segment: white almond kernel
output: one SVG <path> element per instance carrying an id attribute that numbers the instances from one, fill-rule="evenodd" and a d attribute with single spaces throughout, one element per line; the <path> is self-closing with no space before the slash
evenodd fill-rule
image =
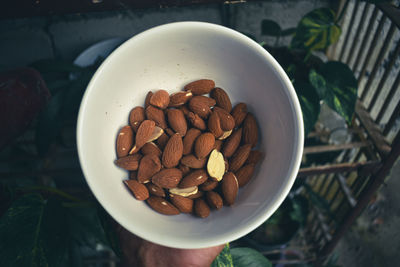
<path id="1" fill-rule="evenodd" d="M 217 151 L 215 148 L 211 153 L 208 160 L 207 166 L 207 170 L 209 175 L 214 178 L 218 181 L 221 181 L 223 176 L 225 172 L 225 163 L 224 158 L 222 153 Z"/>
<path id="2" fill-rule="evenodd" d="M 198 187 L 196 186 L 192 186 L 194 187 L 182 188 L 175 188 L 169 189 L 169 192 L 173 194 L 178 195 L 185 197 L 187 197 L 191 195 L 196 194 L 198 191 Z"/>

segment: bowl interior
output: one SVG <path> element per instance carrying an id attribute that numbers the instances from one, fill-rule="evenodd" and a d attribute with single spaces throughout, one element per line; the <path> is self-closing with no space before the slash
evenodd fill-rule
<path id="1" fill-rule="evenodd" d="M 198 248 L 221 244 L 236 239 L 254 229 L 272 214 L 284 199 L 293 183 L 299 166 L 303 142 L 302 122 L 298 102 L 290 82 L 280 67 L 272 57 L 256 43 L 241 34 L 223 27 L 207 23 L 185 22 L 164 25 L 145 32 L 130 39 L 109 56 L 97 71 L 89 85 L 82 102 L 78 122 L 78 147 L 81 164 L 88 183 L 97 198 L 105 208 L 120 224 L 133 233 L 153 242 L 173 247 L 186 248 Z M 179 91 L 187 83 L 200 78 L 214 79 L 217 85 L 227 91 L 233 103 L 246 102 L 249 110 L 255 114 L 260 127 L 260 143 L 258 148 L 266 154 L 264 160 L 258 167 L 255 175 L 249 184 L 241 190 L 234 205 L 212 213 L 207 219 L 200 219 L 188 215 L 168 216 L 160 215 L 149 208 L 146 204 L 133 198 L 121 181 L 127 178 L 127 173 L 114 165 L 115 156 L 115 142 L 118 130 L 128 123 L 128 116 L 131 109 L 139 105 L 143 106 L 145 96 L 149 90 L 166 89 L 171 93 Z"/>

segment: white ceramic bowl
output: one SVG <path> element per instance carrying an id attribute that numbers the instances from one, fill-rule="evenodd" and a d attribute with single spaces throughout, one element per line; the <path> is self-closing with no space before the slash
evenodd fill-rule
<path id="1" fill-rule="evenodd" d="M 254 41 L 236 31 L 213 24 L 197 22 L 179 22 L 153 28 L 135 36 L 123 44 L 110 55 L 99 68 L 89 84 L 82 101 L 78 119 L 77 136 L 79 158 L 86 180 L 97 199 L 114 219 L 131 232 L 152 242 L 176 248 L 200 248 L 222 244 L 236 239 L 252 231 L 273 214 L 287 195 L 296 177 L 301 159 L 303 144 L 303 124 L 300 106 L 292 84 L 281 67 L 270 54 Z M 137 201 L 125 187 L 121 180 L 127 179 L 127 173 L 114 165 L 116 136 L 120 128 L 128 123 L 128 116 L 131 109 L 138 105 L 143 105 L 146 93 L 150 90 L 165 89 L 172 93 L 181 90 L 186 83 L 202 78 L 213 79 L 217 85 L 227 91 L 233 103 L 244 102 L 248 104 L 248 109 L 256 115 L 260 128 L 260 142 L 259 147 L 266 155 L 249 184 L 242 188 L 234 205 L 214 212 L 205 220 L 185 214 L 174 216 L 164 216 L 152 210 L 143 202 Z"/>

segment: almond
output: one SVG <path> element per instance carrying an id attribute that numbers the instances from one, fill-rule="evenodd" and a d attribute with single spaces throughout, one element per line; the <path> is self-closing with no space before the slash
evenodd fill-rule
<path id="1" fill-rule="evenodd" d="M 132 128 L 129 126 L 124 126 L 119 132 L 118 137 L 117 135 L 116 149 L 117 157 L 119 158 L 127 156 L 129 152 L 133 145 L 134 136 Z"/>
<path id="2" fill-rule="evenodd" d="M 205 182 L 208 178 L 207 172 L 205 170 L 201 169 L 199 170 L 197 170 L 193 171 L 184 177 L 179 184 L 178 188 L 187 188 L 200 185 L 201 184 Z"/>
<path id="3" fill-rule="evenodd" d="M 228 130 L 230 131 L 224 131 L 222 135 L 219 137 L 218 136 L 218 140 L 224 140 L 230 136 L 233 130 Z"/>
<path id="4" fill-rule="evenodd" d="M 178 195 L 170 194 L 170 199 L 174 206 L 178 208 L 180 212 L 185 213 L 191 213 L 193 210 L 193 200 L 188 198 L 183 197 Z"/>
<path id="5" fill-rule="evenodd" d="M 183 153 L 183 144 L 181 136 L 178 134 L 174 134 L 168 141 L 164 149 L 162 157 L 162 163 L 166 168 L 170 168 L 174 167 L 178 165 Z"/>
<path id="6" fill-rule="evenodd" d="M 163 129 L 165 129 L 167 128 L 167 124 L 165 118 L 164 112 L 156 107 L 150 106 L 145 109 L 147 119 L 150 120 L 154 121 L 157 126 Z"/>
<path id="7" fill-rule="evenodd" d="M 182 111 L 185 116 L 189 116 L 188 115 L 190 111 L 186 105 L 185 106 L 181 106 L 177 108 Z"/>
<path id="8" fill-rule="evenodd" d="M 210 191 L 216 188 L 218 186 L 219 182 L 213 179 L 208 179 L 208 180 L 204 182 L 204 183 L 199 186 L 199 189 L 203 191 Z"/>
<path id="9" fill-rule="evenodd" d="M 211 177 L 217 180 L 217 181 L 221 181 L 223 176 L 225 172 L 225 161 L 223 156 L 221 152 L 218 152 L 215 148 L 211 153 L 208 160 L 207 165 L 207 171 L 210 177 Z"/>
<path id="10" fill-rule="evenodd" d="M 215 140 L 214 150 L 215 148 L 216 150 L 221 151 L 221 149 L 223 145 L 223 144 L 222 140 Z"/>
<path id="11" fill-rule="evenodd" d="M 197 137 L 201 134 L 200 130 L 199 130 L 195 128 L 192 128 L 188 130 L 184 138 L 183 139 L 183 155 L 187 155 L 192 153 L 194 143 Z"/>
<path id="12" fill-rule="evenodd" d="M 194 201 L 194 212 L 197 216 L 201 218 L 205 218 L 209 216 L 210 212 L 210 209 L 206 202 L 203 199 L 199 198 Z"/>
<path id="13" fill-rule="evenodd" d="M 185 136 L 187 131 L 187 124 L 186 120 L 182 111 L 178 109 L 170 109 L 168 110 L 167 111 L 167 116 L 170 127 L 177 133 L 178 133 L 182 136 Z"/>
<path id="14" fill-rule="evenodd" d="M 231 157 L 234 154 L 238 147 L 239 147 L 242 136 L 242 128 L 240 128 L 233 132 L 233 133 L 226 141 L 223 146 L 222 151 L 223 155 L 227 158 Z"/>
<path id="15" fill-rule="evenodd" d="M 203 119 L 198 115 L 192 112 L 189 112 L 187 116 L 188 118 L 188 119 L 192 125 L 194 127 L 200 130 L 204 130 L 206 129 L 206 125 Z"/>
<path id="16" fill-rule="evenodd" d="M 216 87 L 211 91 L 210 96 L 216 101 L 216 105 L 227 111 L 229 113 L 230 113 L 232 109 L 232 105 L 229 97 L 227 93 L 222 88 Z"/>
<path id="17" fill-rule="evenodd" d="M 182 91 L 170 95 L 170 101 L 169 106 L 172 107 L 176 107 L 184 105 L 187 102 L 191 99 L 193 95 L 192 92 L 188 91 Z"/>
<path id="18" fill-rule="evenodd" d="M 139 200 L 145 200 L 149 198 L 149 192 L 145 185 L 142 184 L 135 180 L 125 180 L 124 182 L 125 184 L 130 190 L 133 194 L 136 199 Z"/>
<path id="19" fill-rule="evenodd" d="M 203 158 L 205 157 L 213 150 L 215 142 L 215 138 L 213 134 L 209 133 L 203 133 L 196 139 L 194 148 L 195 154 L 198 158 Z"/>
<path id="20" fill-rule="evenodd" d="M 137 171 L 129 171 L 129 179 L 136 180 L 137 178 Z"/>
<path id="21" fill-rule="evenodd" d="M 190 167 L 187 166 L 182 164 L 181 165 L 180 163 L 178 168 L 182 171 L 183 176 L 185 176 L 190 173 L 191 169 L 190 171 Z"/>
<path id="22" fill-rule="evenodd" d="M 213 135 L 217 138 L 223 135 L 224 131 L 221 128 L 220 122 L 220 118 L 216 112 L 212 112 L 208 120 L 208 128 Z"/>
<path id="23" fill-rule="evenodd" d="M 150 100 L 153 94 L 153 92 L 151 91 L 149 91 L 146 96 L 145 101 L 145 108 L 146 110 L 149 105 L 150 107 Z"/>
<path id="24" fill-rule="evenodd" d="M 212 191 L 210 191 L 206 193 L 206 198 L 208 203 L 210 207 L 218 210 L 222 208 L 223 204 L 223 200 L 221 196 L 217 193 Z"/>
<path id="25" fill-rule="evenodd" d="M 251 145 L 249 144 L 247 144 L 240 147 L 239 147 L 230 160 L 229 165 L 229 170 L 235 172 L 240 169 L 247 159 L 249 155 L 251 149 Z"/>
<path id="26" fill-rule="evenodd" d="M 165 197 L 165 194 L 164 189 L 152 183 L 146 183 L 145 185 L 147 188 L 150 194 L 153 195 L 161 197 Z"/>
<path id="27" fill-rule="evenodd" d="M 136 135 L 136 140 L 135 144 L 130 151 L 129 154 L 132 154 L 138 152 L 143 145 L 148 142 L 149 138 L 152 136 L 155 126 L 155 122 L 150 120 L 144 120 L 140 125 Z"/>
<path id="28" fill-rule="evenodd" d="M 250 151 L 250 153 L 246 161 L 246 164 L 256 164 L 261 160 L 263 156 L 262 152 L 257 150 L 252 150 L 254 151 Z"/>
<path id="29" fill-rule="evenodd" d="M 170 100 L 168 92 L 165 90 L 157 90 L 150 98 L 150 104 L 161 109 L 164 109 L 168 107 Z"/>
<path id="30" fill-rule="evenodd" d="M 145 183 L 149 182 L 151 177 L 155 174 L 161 170 L 161 163 L 159 157 L 156 155 L 145 155 L 140 161 L 137 178 L 140 183 Z"/>
<path id="31" fill-rule="evenodd" d="M 204 167 L 205 166 L 207 162 L 207 158 L 203 158 L 199 159 L 192 154 L 184 156 L 183 156 L 180 162 L 184 165 L 190 168 L 196 169 L 200 169 Z"/>
<path id="32" fill-rule="evenodd" d="M 160 157 L 162 153 L 161 151 L 156 144 L 152 142 L 147 142 L 141 149 L 141 153 L 144 155 L 154 155 L 158 157 Z"/>
<path id="33" fill-rule="evenodd" d="M 235 175 L 231 172 L 227 172 L 224 176 L 222 180 L 221 188 L 224 199 L 227 205 L 232 205 L 235 201 L 238 192 L 238 188 L 239 188 L 237 179 Z"/>
<path id="34" fill-rule="evenodd" d="M 190 91 L 195 95 L 201 95 L 210 93 L 210 92 L 215 86 L 215 82 L 212 80 L 206 79 L 202 79 L 190 83 L 186 85 L 185 84 L 184 90 L 186 91 Z"/>
<path id="35" fill-rule="evenodd" d="M 163 188 L 167 188 L 168 189 L 177 187 L 182 178 L 182 173 L 179 169 L 175 168 L 171 168 L 169 169 L 163 169 L 152 177 L 152 181 L 154 184 Z"/>
<path id="36" fill-rule="evenodd" d="M 169 139 L 168 135 L 165 133 L 163 133 L 156 141 L 157 144 L 160 149 L 163 150 L 165 147 Z"/>
<path id="37" fill-rule="evenodd" d="M 240 187 L 242 187 L 246 185 L 250 180 L 253 175 L 255 167 L 255 164 L 247 164 L 240 168 L 235 174 L 237 178 L 239 186 Z"/>
<path id="38" fill-rule="evenodd" d="M 188 198 L 193 199 L 201 198 L 204 194 L 202 191 L 198 191 L 198 192 L 192 195 L 188 196 Z"/>
<path id="39" fill-rule="evenodd" d="M 142 156 L 139 154 L 133 154 L 135 155 L 130 155 L 116 160 L 115 163 L 117 166 L 126 170 L 132 171 L 137 170 L 139 166 L 139 162 Z"/>
<path id="40" fill-rule="evenodd" d="M 189 197 L 193 195 L 197 194 L 198 190 L 198 187 L 196 186 L 191 186 L 193 187 L 181 188 L 173 188 L 169 189 L 169 192 L 172 194 L 181 196 L 185 197 Z"/>
<path id="41" fill-rule="evenodd" d="M 257 144 L 258 140 L 258 128 L 256 120 L 254 116 L 250 113 L 248 113 L 243 123 L 243 135 L 242 137 L 243 143 L 247 144 L 251 144 L 251 147 L 253 147 Z"/>
<path id="42" fill-rule="evenodd" d="M 247 114 L 247 107 L 245 103 L 238 103 L 233 109 L 231 113 L 234 118 L 235 122 L 235 127 L 239 127 L 241 125 Z"/>
<path id="43" fill-rule="evenodd" d="M 205 119 L 211 114 L 210 103 L 208 99 L 212 99 L 204 96 L 194 96 L 189 102 L 189 109 L 194 113 L 198 115 L 202 118 Z"/>
<path id="44" fill-rule="evenodd" d="M 173 205 L 169 202 L 163 198 L 156 196 L 151 196 L 147 199 L 146 203 L 147 202 L 151 208 L 160 213 L 166 215 L 176 215 L 180 213 L 178 209 Z"/>
<path id="45" fill-rule="evenodd" d="M 232 130 L 235 126 L 235 120 L 233 116 L 230 113 L 223 109 L 219 107 L 214 107 L 212 112 L 216 112 L 220 118 L 220 122 L 221 128 L 223 131 L 228 131 Z"/>
<path id="46" fill-rule="evenodd" d="M 169 137 L 170 137 L 176 133 L 171 129 L 169 128 L 166 128 L 165 131 Z"/>
<path id="47" fill-rule="evenodd" d="M 129 122 L 134 131 L 137 132 L 138 129 L 141 123 L 142 122 L 146 119 L 144 107 L 137 106 L 131 110 L 129 117 Z"/>

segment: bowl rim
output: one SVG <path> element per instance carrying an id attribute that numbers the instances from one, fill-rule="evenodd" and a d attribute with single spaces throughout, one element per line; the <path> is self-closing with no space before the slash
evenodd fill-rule
<path id="1" fill-rule="evenodd" d="M 304 138 L 303 116 L 298 98 L 294 88 L 289 78 L 283 69 L 271 54 L 255 41 L 241 33 L 232 29 L 216 24 L 206 22 L 188 21 L 168 23 L 148 29 L 132 37 L 124 42 L 105 59 L 92 77 L 86 89 L 82 99 L 78 115 L 76 134 L 78 155 L 83 174 L 88 185 L 97 200 L 109 214 L 113 218 L 126 229 L 136 235 L 144 239 L 160 245 L 177 248 L 188 248 L 192 249 L 210 247 L 233 241 L 247 234 L 257 228 L 277 210 L 287 196 L 296 178 L 300 165 L 303 152 Z M 122 51 L 132 43 L 147 36 L 166 29 L 174 28 L 178 29 L 182 27 L 200 27 L 211 30 L 222 32 L 229 35 L 233 38 L 246 43 L 251 49 L 260 54 L 271 64 L 281 79 L 284 86 L 293 110 L 295 129 L 295 137 L 292 158 L 292 164 L 288 173 L 288 180 L 286 184 L 282 186 L 282 190 L 280 195 L 276 197 L 270 208 L 253 220 L 248 222 L 246 226 L 233 231 L 228 235 L 220 235 L 207 241 L 199 242 L 196 240 L 184 243 L 180 240 L 161 238 L 149 231 L 143 232 L 133 231 L 135 227 L 129 221 L 121 219 L 113 209 L 110 204 L 102 200 L 101 196 L 95 189 L 95 179 L 88 178 L 89 171 L 86 165 L 83 153 L 84 147 L 82 142 L 84 125 L 83 124 L 84 116 L 90 92 L 95 88 L 93 85 L 102 72 L 105 67 L 114 57 L 114 56 Z"/>

